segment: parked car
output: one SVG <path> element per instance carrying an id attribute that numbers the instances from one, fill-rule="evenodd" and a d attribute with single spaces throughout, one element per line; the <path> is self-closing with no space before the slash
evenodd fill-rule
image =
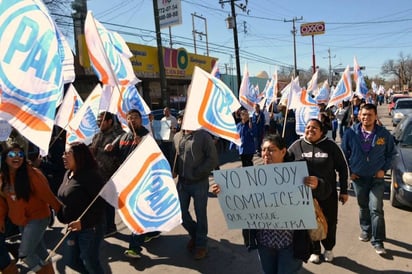
<path id="1" fill-rule="evenodd" d="M 392 111 L 392 123 L 394 127 L 402 120 L 404 116 L 411 112 L 412 112 L 412 98 L 401 98 L 397 100 L 394 107 Z"/>
<path id="2" fill-rule="evenodd" d="M 412 209 L 412 115 L 408 115 L 400 122 L 394 130 L 393 133 L 396 143 L 397 154 L 394 158 L 392 164 L 392 170 L 390 192 L 390 199 L 391 205 L 395 207 L 406 206 Z"/>
<path id="3" fill-rule="evenodd" d="M 391 97 L 390 102 L 388 106 L 388 112 L 390 116 L 392 111 L 392 110 L 394 107 L 397 100 L 401 98 L 410 98 L 410 96 L 406 94 L 395 94 Z"/>

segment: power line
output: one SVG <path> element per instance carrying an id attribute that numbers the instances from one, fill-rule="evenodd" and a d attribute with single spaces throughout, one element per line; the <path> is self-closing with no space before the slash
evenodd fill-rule
<path id="1" fill-rule="evenodd" d="M 140 32 L 138 33 L 116 29 L 111 29 L 122 34 L 134 37 L 139 37 L 144 43 L 148 43 L 154 40 L 155 32 L 151 30 L 130 26 L 102 21 L 101 23 L 105 25 L 123 29 L 136 30 Z M 249 61 L 260 62 L 264 64 L 275 65 L 289 69 L 293 66 L 291 65 L 273 58 L 263 56 L 241 49 L 239 51 L 241 58 Z M 233 51 L 233 47 L 229 47 L 221 44 L 211 43 L 209 42 L 211 52 L 230 56 L 229 51 Z M 364 46 L 350 46 L 350 48 L 371 48 L 378 49 L 397 48 L 403 45 L 398 43 L 393 46 L 383 46 L 380 44 L 373 43 L 372 45 L 368 44 Z M 176 43 L 187 47 L 192 48 L 192 42 L 183 42 L 190 40 L 190 38 L 174 35 L 174 38 L 181 39 L 182 41 L 177 40 Z M 270 40 L 287 42 L 287 40 L 279 38 L 260 36 L 267 41 Z M 51 13 L 51 15 L 61 17 L 72 18 L 72 16 L 55 13 Z M 73 26 L 73 23 L 66 23 L 63 25 L 68 27 Z M 348 48 L 348 46 L 334 46 L 334 48 Z M 167 33 L 162 33 L 163 37 L 167 37 Z M 322 45 L 320 42 L 320 46 L 330 47 L 330 45 Z M 205 46 L 201 45 L 200 49 L 205 49 Z M 299 44 L 309 44 L 304 42 L 299 42 Z M 369 21 L 373 23 L 378 21 Z M 216 9 L 217 12 L 222 10 Z M 347 42 L 348 38 L 343 41 Z M 264 17 L 260 17 L 260 18 L 264 19 Z M 278 19 L 274 20 L 278 22 Z M 406 20 L 412 20 L 411 18 Z M 352 23 L 356 25 L 356 22 Z M 267 18 L 269 20 L 273 19 Z"/>

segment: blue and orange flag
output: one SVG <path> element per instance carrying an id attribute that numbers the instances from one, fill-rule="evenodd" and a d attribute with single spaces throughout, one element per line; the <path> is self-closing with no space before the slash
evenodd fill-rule
<path id="1" fill-rule="evenodd" d="M 341 78 L 337 85 L 331 94 L 330 97 L 327 107 L 328 108 L 332 106 L 336 106 L 341 102 L 345 100 L 349 100 L 353 96 L 351 79 L 350 75 L 349 66 L 347 66 L 343 73 Z"/>
<path id="2" fill-rule="evenodd" d="M 356 57 L 354 57 L 354 68 L 353 66 L 354 81 L 356 85 L 355 94 L 357 94 L 359 98 L 361 98 L 365 99 L 368 92 L 368 89 L 362 73 L 359 65 L 357 61 Z"/>
<path id="3" fill-rule="evenodd" d="M 319 104 L 323 103 L 326 105 L 328 104 L 330 95 L 330 88 L 327 80 L 325 80 L 322 86 L 319 90 L 319 91 L 315 97 L 316 102 Z"/>
<path id="4" fill-rule="evenodd" d="M 298 135 L 304 135 L 304 130 L 309 119 L 314 118 L 318 118 L 319 108 L 317 102 L 314 97 L 314 93 L 315 95 L 318 91 L 317 79 L 318 81 L 318 71 L 316 71 L 308 85 L 307 89 L 303 88 L 301 89 L 299 99 L 300 97 L 299 103 L 296 108 L 295 113 L 295 118 L 296 122 L 295 126 L 295 130 Z"/>
<path id="5" fill-rule="evenodd" d="M 118 33 L 107 30 L 102 24 L 95 20 L 91 12 L 89 11 L 86 17 L 85 24 L 85 37 L 89 55 L 93 68 L 99 79 L 104 85 L 116 86 L 119 85 L 131 85 L 136 84 L 139 80 L 135 75 L 129 58 L 133 56 L 125 41 Z"/>
<path id="6" fill-rule="evenodd" d="M 240 138 L 232 113 L 240 108 L 240 104 L 230 89 L 220 80 L 198 67 L 195 67 L 190 90 L 186 106 L 182 129 L 193 130 L 204 129 L 216 136 L 223 138 L 240 146 Z"/>
<path id="7" fill-rule="evenodd" d="M 89 95 L 86 100 L 75 113 L 73 117 L 70 121 L 68 126 L 66 129 L 68 136 L 66 140 L 67 143 L 78 142 L 83 142 L 87 145 L 91 143 L 93 136 L 99 131 L 99 127 L 97 125 L 97 119 L 101 97 L 102 90 L 100 84 L 97 84 L 93 90 Z"/>
<path id="8" fill-rule="evenodd" d="M 180 204 L 174 180 L 171 173 L 170 165 L 162 153 L 156 142 L 149 133 L 142 139 L 140 143 L 119 168 L 102 189 L 100 195 L 110 204 L 117 209 L 122 220 L 130 230 L 138 234 L 153 231 L 170 231 L 181 223 L 181 211 Z"/>
<path id="9" fill-rule="evenodd" d="M 57 101 L 62 98 L 63 88 L 63 66 L 62 62 L 65 58 L 61 50 L 61 37 L 43 2 L 36 0 L 9 0 L 0 2 L 0 23 L 1 27 L 0 36 L 0 87 L 1 91 L 0 118 L 4 119 L 30 141 L 39 147 L 41 155 L 47 155 L 53 127 Z"/>
<path id="10" fill-rule="evenodd" d="M 80 108 L 83 104 L 83 101 L 81 97 L 78 93 L 74 86 L 70 84 L 69 88 L 68 88 L 60 106 L 59 109 L 56 114 L 55 120 L 55 124 L 63 129 L 66 129 L 70 122 L 74 117 L 75 114 Z"/>
<path id="11" fill-rule="evenodd" d="M 268 106 L 272 103 L 276 101 L 277 97 L 278 89 L 278 78 L 277 69 L 275 69 L 275 71 L 273 74 L 271 79 L 267 84 L 263 92 L 266 99 L 265 101 L 265 105 Z"/>
<path id="12" fill-rule="evenodd" d="M 239 90 L 239 100 L 240 104 L 250 112 L 254 111 L 254 106 L 259 102 L 261 98 L 258 98 L 255 88 L 250 82 L 248 69 L 246 64 L 245 66 L 241 83 Z"/>
<path id="13" fill-rule="evenodd" d="M 129 110 L 134 109 L 138 110 L 142 116 L 142 125 L 148 129 L 150 129 L 149 115 L 151 111 L 148 105 L 140 95 L 135 85 L 128 85 L 126 86 L 120 86 L 120 91 L 117 91 L 114 87 L 110 92 L 105 85 L 104 90 L 111 93 L 110 101 L 107 110 L 113 113 L 116 113 L 123 128 L 127 131 L 129 130 L 126 115 Z"/>
<path id="14" fill-rule="evenodd" d="M 318 92 L 318 75 L 319 71 L 317 69 L 316 71 L 312 76 L 311 80 L 308 82 L 306 90 L 311 97 L 315 97 L 315 96 Z"/>

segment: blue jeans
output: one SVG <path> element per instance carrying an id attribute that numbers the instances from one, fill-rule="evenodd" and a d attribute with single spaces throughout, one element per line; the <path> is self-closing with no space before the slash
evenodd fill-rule
<path id="1" fill-rule="evenodd" d="M 365 232 L 372 236 L 371 241 L 372 245 L 382 245 L 384 240 L 386 239 L 384 214 L 383 207 L 383 200 L 385 185 L 384 178 L 366 178 L 362 177 L 353 181 L 358 204 L 360 208 L 359 217 L 361 229 Z"/>
<path id="2" fill-rule="evenodd" d="M 263 273 L 268 274 L 273 274 L 277 273 L 282 274 L 286 273 L 290 274 L 294 273 L 298 273 L 302 267 L 302 260 L 294 258 L 293 244 L 287 247 L 278 250 L 276 249 L 267 247 L 259 245 L 258 250 L 259 259 L 262 267 Z"/>
<path id="3" fill-rule="evenodd" d="M 207 209 L 208 193 L 209 187 L 208 180 L 202 181 L 192 184 L 184 184 L 179 181 L 177 185 L 178 192 L 182 214 L 182 225 L 188 232 L 191 237 L 195 242 L 196 248 L 206 248 L 207 246 L 208 220 L 207 222 Z M 193 198 L 195 214 L 196 214 L 196 221 L 194 221 L 189 211 L 189 207 L 191 198 Z"/>
<path id="4" fill-rule="evenodd" d="M 19 249 L 19 258 L 23 260 L 31 270 L 47 263 L 43 261 L 48 257 L 48 253 L 43 237 L 49 223 L 51 217 L 47 217 L 47 218 L 29 221 L 25 226 L 21 226 L 19 227 L 21 234 L 21 241 Z"/>
<path id="5" fill-rule="evenodd" d="M 92 228 L 84 229 L 80 231 L 72 232 L 68 235 L 65 241 L 64 249 L 63 254 L 64 263 L 74 270 L 80 273 L 84 273 L 97 274 L 104 273 L 103 269 L 100 262 L 100 247 L 103 237 L 103 226 L 100 224 Z"/>

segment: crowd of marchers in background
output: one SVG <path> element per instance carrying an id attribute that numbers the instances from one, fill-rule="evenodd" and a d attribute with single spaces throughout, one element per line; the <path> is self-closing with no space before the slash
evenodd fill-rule
<path id="1" fill-rule="evenodd" d="M 242 167 L 253 166 L 253 157 L 262 157 L 265 164 L 293 161 L 307 161 L 309 174 L 303 183 L 311 188 L 327 219 L 329 229 L 325 240 L 312 242 L 303 231 L 272 230 L 244 231 L 245 244 L 251 249 L 256 248 L 264 273 L 298 273 L 304 262 L 319 263 L 323 261 L 331 262 L 334 258 L 333 250 L 336 240 L 338 203 L 346 204 L 348 197 L 347 192 L 351 181 L 359 207 L 360 241 L 370 241 L 377 254 L 384 254 L 385 228 L 383 209 L 384 174 L 390 167 L 394 151 L 393 138 L 380 122 L 377 115 L 377 104 L 384 103 L 381 97 L 364 99 L 354 96 L 350 101 L 341 103 L 332 109 L 326 109 L 325 104 L 319 103 L 319 117 L 308 120 L 302 137 L 297 135 L 295 129 L 295 112 L 275 103 L 261 109 L 257 103 L 251 113 L 242 108 L 232 114 L 242 143 L 238 147 L 220 139 L 203 130 L 190 131 L 182 129 L 183 110 L 175 118 L 168 107 L 164 108 L 162 120 L 170 126 L 169 137 L 157 141 L 175 176 L 182 215 L 182 224 L 189 234 L 187 249 L 197 261 L 208 255 L 208 229 L 207 204 L 211 171 L 219 168 L 219 152 L 237 148 Z M 16 261 L 35 273 L 55 273 L 50 258 L 44 238 L 47 227 L 52 225 L 55 217 L 69 229 L 70 233 L 63 243 L 63 258 L 65 265 L 81 273 L 104 273 L 99 257 L 100 244 L 104 238 L 116 235 L 115 209 L 100 197 L 84 215 L 86 209 L 104 185 L 140 142 L 145 135 L 153 133 L 153 116 L 149 115 L 150 121 L 148 128 L 143 127 L 141 114 L 137 109 L 127 112 L 128 132 L 123 131 L 115 114 L 108 112 L 100 113 L 97 120 L 99 130 L 88 147 L 83 143 L 66 144 L 64 131 L 56 126 L 53 133 L 49 153 L 46 157 L 39 157 L 39 150 L 14 130 L 7 141 L 2 144 L 0 187 L 0 270 L 4 273 L 18 273 Z M 125 256 L 136 259 L 141 258 L 142 244 L 160 236 L 160 231 L 141 234 L 131 234 L 128 248 L 124 252 Z M 21 237 L 19 249 L 15 250 L 8 249 L 6 238 L 17 233 Z M 193 199 L 195 218 L 190 213 L 189 206 Z M 219 185 L 212 185 L 212 192 L 219 194 Z"/>

